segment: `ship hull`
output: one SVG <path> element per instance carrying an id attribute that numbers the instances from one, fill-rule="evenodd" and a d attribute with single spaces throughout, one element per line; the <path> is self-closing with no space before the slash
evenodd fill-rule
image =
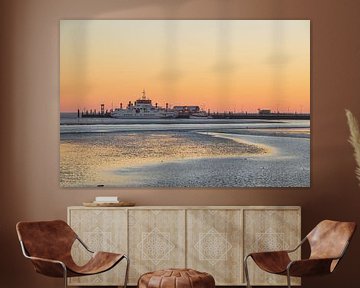
<path id="1" fill-rule="evenodd" d="M 158 113 L 151 114 L 133 113 L 135 114 L 119 113 L 112 113 L 111 116 L 112 118 L 123 119 L 165 119 L 174 118 L 176 117 L 175 113 L 166 113 L 162 114 Z"/>

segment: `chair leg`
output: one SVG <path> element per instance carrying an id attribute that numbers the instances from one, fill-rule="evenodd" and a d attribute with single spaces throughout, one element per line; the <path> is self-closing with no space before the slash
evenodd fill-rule
<path id="1" fill-rule="evenodd" d="M 66 266 L 62 265 L 64 270 L 64 274 L 63 272 L 64 278 L 64 288 L 67 288 L 68 287 L 67 282 L 67 271 Z"/>
<path id="2" fill-rule="evenodd" d="M 245 257 L 244 260 L 244 270 L 245 276 L 247 287 L 247 288 L 251 288 L 249 277 L 248 269 L 247 260 L 248 259 L 250 255 L 249 255 Z"/>
<path id="3" fill-rule="evenodd" d="M 130 260 L 125 254 L 124 258 L 126 259 L 126 270 L 125 275 L 124 284 L 123 288 L 127 288 L 127 284 L 128 280 L 129 268 Z"/>
<path id="4" fill-rule="evenodd" d="M 289 269 L 287 269 L 287 280 L 288 288 L 291 288 L 291 281 Z"/>

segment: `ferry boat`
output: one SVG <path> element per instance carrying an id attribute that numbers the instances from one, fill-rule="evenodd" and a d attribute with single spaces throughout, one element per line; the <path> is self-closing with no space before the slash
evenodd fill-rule
<path id="1" fill-rule="evenodd" d="M 142 92 L 142 98 L 138 99 L 133 103 L 130 101 L 125 109 L 122 108 L 122 105 L 118 108 L 111 112 L 110 116 L 114 118 L 131 119 L 152 119 L 171 118 L 175 118 L 178 114 L 174 111 L 168 108 L 168 104 L 166 108 L 159 107 L 156 102 L 155 106 L 152 105 L 152 100 L 146 97 L 144 89 Z"/>

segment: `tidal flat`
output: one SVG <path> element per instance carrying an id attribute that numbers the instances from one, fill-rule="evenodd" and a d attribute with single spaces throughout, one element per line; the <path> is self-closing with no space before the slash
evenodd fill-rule
<path id="1" fill-rule="evenodd" d="M 275 123 L 263 121 L 252 123 L 239 122 L 239 124 L 218 123 L 203 125 L 180 123 L 180 125 L 156 124 L 152 125 L 138 124 L 120 126 L 116 125 L 107 126 L 85 125 L 65 127 L 60 135 L 60 183 L 61 187 L 190 187 L 310 187 L 310 135 L 309 122 L 283 121 Z"/>

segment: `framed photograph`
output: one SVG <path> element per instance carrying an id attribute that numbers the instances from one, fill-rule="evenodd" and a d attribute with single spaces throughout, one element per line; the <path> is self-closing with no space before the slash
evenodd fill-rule
<path id="1" fill-rule="evenodd" d="M 60 187 L 302 187 L 310 187 L 310 20 L 60 20 Z"/>

